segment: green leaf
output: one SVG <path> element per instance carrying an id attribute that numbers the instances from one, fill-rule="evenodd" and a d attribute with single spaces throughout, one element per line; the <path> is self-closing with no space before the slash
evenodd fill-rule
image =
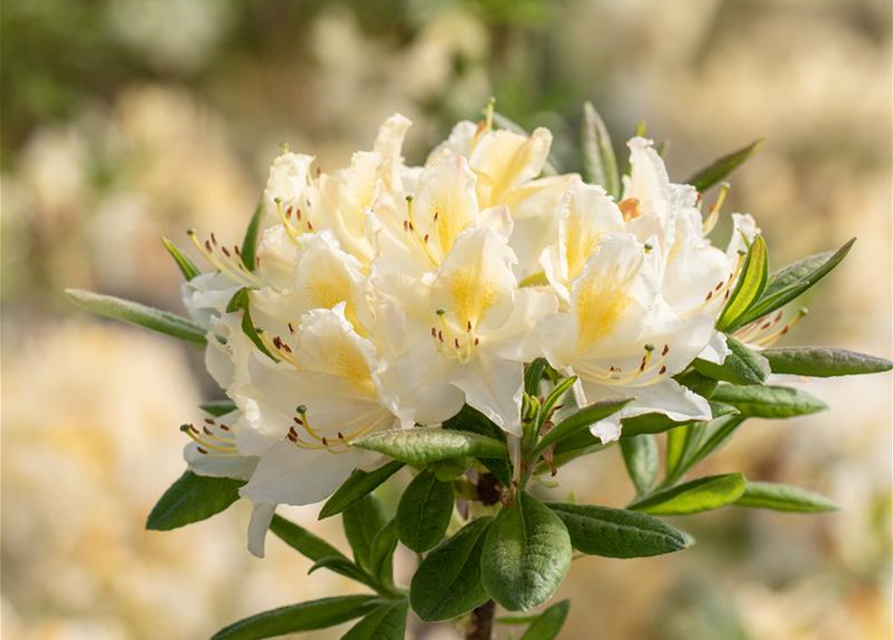
<path id="1" fill-rule="evenodd" d="M 393 557 L 398 543 L 398 532 L 396 519 L 392 519 L 377 532 L 372 541 L 370 552 L 370 571 L 377 581 L 387 589 L 393 589 Z"/>
<path id="2" fill-rule="evenodd" d="M 410 429 L 399 429 L 377 432 L 353 441 L 352 445 L 362 449 L 378 452 L 400 461 L 417 466 L 422 466 L 444 459 L 466 456 L 489 458 L 508 458 L 506 445 L 498 440 L 473 433 L 446 429 L 439 427 L 417 427 Z"/>
<path id="3" fill-rule="evenodd" d="M 570 600 L 562 600 L 548 608 L 536 617 L 521 638 L 521 640 L 555 640 L 560 632 L 569 612 L 570 604 Z"/>
<path id="4" fill-rule="evenodd" d="M 413 609 L 423 621 L 449 620 L 464 614 L 483 604 L 489 597 L 481 581 L 481 556 L 486 534 L 493 522 L 492 517 L 482 517 L 472 521 L 451 537 L 432 550 L 419 565 L 412 579 L 410 589 L 410 601 Z"/>
<path id="5" fill-rule="evenodd" d="M 433 463 L 428 467 L 439 481 L 443 482 L 449 482 L 465 474 L 472 464 L 472 459 L 467 457 L 450 459 Z"/>
<path id="6" fill-rule="evenodd" d="M 761 296 L 768 282 L 768 253 L 765 241 L 761 236 L 756 236 L 751 244 L 735 287 L 716 324 L 717 329 L 721 331 L 730 331 L 735 327 L 740 326 L 738 321 L 754 304 Z"/>
<path id="7" fill-rule="evenodd" d="M 622 439 L 620 444 L 627 471 L 636 489 L 637 495 L 641 495 L 647 492 L 652 485 L 658 471 L 659 463 L 658 447 L 654 436 L 650 434 L 643 434 L 634 437 Z"/>
<path id="8" fill-rule="evenodd" d="M 562 419 L 559 423 L 540 440 L 534 450 L 534 454 L 540 453 L 551 445 L 559 442 L 589 427 L 593 424 L 615 413 L 632 401 L 631 399 L 602 401 L 591 404 Z"/>
<path id="9" fill-rule="evenodd" d="M 677 473 L 679 477 L 691 468 L 716 451 L 726 443 L 737 429 L 747 418 L 736 414 L 722 417 L 709 422 L 704 435 L 701 439 L 704 443 L 690 455 L 686 457 Z"/>
<path id="10" fill-rule="evenodd" d="M 555 385 L 551 392 L 545 399 L 540 409 L 539 414 L 544 418 L 552 413 L 557 404 L 564 394 L 569 391 L 577 380 L 577 376 L 571 376 L 563 379 Z"/>
<path id="11" fill-rule="evenodd" d="M 396 461 L 392 461 L 369 472 L 356 469 L 330 498 L 326 501 L 319 514 L 318 519 L 322 520 L 342 512 L 347 508 L 371 492 L 383 483 L 403 467 L 404 463 Z"/>
<path id="12" fill-rule="evenodd" d="M 200 476 L 187 470 L 162 496 L 149 515 L 145 527 L 150 530 L 169 530 L 206 519 L 226 509 L 239 498 L 238 489 L 246 482 L 227 478 Z"/>
<path id="13" fill-rule="evenodd" d="M 351 595 L 326 598 L 278 608 L 249 617 L 228 626 L 215 634 L 210 640 L 258 640 L 291 633 L 326 628 L 363 616 L 381 605 L 382 601 L 375 595 Z"/>
<path id="14" fill-rule="evenodd" d="M 408 602 L 405 599 L 382 605 L 367 615 L 344 635 L 341 640 L 403 640 L 405 635 L 406 619 L 408 611 Z"/>
<path id="15" fill-rule="evenodd" d="M 662 433 L 681 426 L 692 424 L 696 420 L 690 420 L 679 422 L 675 422 L 663 414 L 651 413 L 624 419 L 622 423 L 622 429 L 621 438 L 633 437 L 643 433 Z M 718 402 L 710 401 L 711 412 L 714 419 L 720 417 L 738 413 L 737 409 L 731 405 Z"/>
<path id="16" fill-rule="evenodd" d="M 582 505 L 559 503 L 548 503 L 549 507 L 560 517 L 566 526 L 574 549 L 590 555 L 618 558 L 632 558 L 654 556 L 682 550 L 692 545 L 694 541 L 688 534 L 656 518 L 634 511 L 591 505 Z"/>
<path id="17" fill-rule="evenodd" d="M 693 364 L 694 368 L 704 375 L 714 379 L 740 385 L 758 385 L 764 383 L 770 372 L 769 363 L 764 355 L 754 351 L 733 337 L 729 336 L 727 342 L 730 352 L 722 364 L 718 364 L 704 360 L 696 359 Z"/>
<path id="18" fill-rule="evenodd" d="M 278 515 L 274 515 L 269 529 L 284 542 L 308 558 L 314 561 L 319 561 L 325 558 L 340 557 L 347 559 L 340 551 L 330 544 L 304 528 Z"/>
<path id="19" fill-rule="evenodd" d="M 629 505 L 628 509 L 656 515 L 686 515 L 714 509 L 733 503 L 743 494 L 746 482 L 744 477 L 740 472 L 721 475 L 703 477 L 677 486 L 658 491 L 642 498 Z"/>
<path id="20" fill-rule="evenodd" d="M 346 577 L 371 587 L 376 590 L 380 590 L 380 586 L 372 576 L 362 568 L 344 556 L 340 554 L 321 558 L 314 563 L 308 571 L 309 575 L 322 568 L 327 569 Z"/>
<path id="21" fill-rule="evenodd" d="M 528 493 L 520 491 L 514 504 L 501 510 L 487 535 L 481 559 L 481 572 L 483 585 L 494 600 L 510 611 L 528 610 L 540 605 L 552 597 L 560 585 L 570 566 L 572 550 L 569 534 L 561 519 L 548 507 Z"/>
<path id="22" fill-rule="evenodd" d="M 541 383 L 547 363 L 545 358 L 539 357 L 525 366 L 524 383 L 525 393 L 536 398 L 539 395 Z"/>
<path id="23" fill-rule="evenodd" d="M 369 494 L 349 506 L 342 514 L 342 518 L 345 534 L 354 553 L 354 557 L 358 564 L 368 571 L 371 571 L 372 563 L 372 546 L 375 536 L 385 525 L 385 517 L 380 503 L 373 495 Z"/>
<path id="24" fill-rule="evenodd" d="M 459 413 L 443 423 L 443 429 L 476 433 L 502 442 L 506 441 L 505 433 L 484 415 L 466 404 Z M 505 457 L 497 458 L 485 458 L 481 457 L 477 459 L 504 485 L 508 485 L 511 481 L 512 473 L 511 465 Z"/>
<path id="25" fill-rule="evenodd" d="M 397 524 L 400 541 L 410 549 L 419 553 L 429 550 L 441 541 L 450 522 L 453 510 L 454 492 L 452 483 L 439 481 L 431 471 L 425 470 L 418 474 L 408 486 L 400 500 L 397 511 Z"/>
<path id="26" fill-rule="evenodd" d="M 246 287 L 241 289 L 235 293 L 226 307 L 228 314 L 239 310 L 243 311 L 241 327 L 246 336 L 250 339 L 259 350 L 275 362 L 279 361 L 267 348 L 260 336 L 251 318 L 250 311 L 250 289 Z"/>
<path id="27" fill-rule="evenodd" d="M 604 122 L 594 107 L 590 102 L 585 102 L 583 110 L 583 116 L 581 130 L 581 147 L 583 159 L 583 176 L 585 181 L 591 183 L 603 186 L 607 194 L 617 200 L 621 197 L 621 186 L 616 159 L 611 140 Z"/>
<path id="28" fill-rule="evenodd" d="M 162 238 L 163 245 L 175 261 L 185 280 L 189 281 L 202 273 L 192 261 L 175 246 L 171 241 L 166 238 Z"/>
<path id="29" fill-rule="evenodd" d="M 203 411 L 215 417 L 219 417 L 236 410 L 237 408 L 234 402 L 227 398 L 205 402 L 199 405 L 199 408 Z"/>
<path id="30" fill-rule="evenodd" d="M 814 377 L 827 377 L 865 374 L 889 371 L 893 366 L 893 362 L 886 359 L 846 350 L 827 347 L 786 347 L 767 349 L 761 352 L 774 373 L 790 374 Z"/>
<path id="31" fill-rule="evenodd" d="M 772 386 L 737 386 L 726 383 L 721 383 L 714 392 L 713 399 L 720 402 L 733 406 L 745 417 L 776 418 L 785 418 L 794 416 L 811 414 L 828 408 L 824 402 L 801 390 L 786 387 Z"/>
<path id="32" fill-rule="evenodd" d="M 187 318 L 128 300 L 78 289 L 66 289 L 66 294 L 80 307 L 88 312 L 140 326 L 157 332 L 202 345 L 206 343 L 206 333 L 204 329 Z"/>
<path id="33" fill-rule="evenodd" d="M 735 506 L 755 508 L 762 508 L 785 512 L 806 513 L 815 513 L 835 511 L 839 508 L 834 502 L 822 495 L 791 485 L 767 482 L 756 482 L 748 481 L 744 493 L 735 503 Z"/>
<path id="34" fill-rule="evenodd" d="M 257 245 L 264 214 L 264 204 L 261 200 L 256 207 L 248 226 L 243 241 L 241 251 L 241 258 L 244 265 L 249 271 L 253 271 L 256 267 L 256 255 Z"/>
<path id="35" fill-rule="evenodd" d="M 683 475 L 686 469 L 683 462 L 699 444 L 704 431 L 705 422 L 696 422 L 691 424 L 670 430 L 667 434 L 667 443 L 665 455 L 665 484 L 673 484 Z"/>
<path id="36" fill-rule="evenodd" d="M 784 268 L 771 276 L 760 300 L 749 308 L 728 330 L 732 331 L 757 320 L 778 309 L 797 298 L 813 286 L 839 265 L 851 249 L 856 240 L 854 237 L 834 253 L 828 252 L 808 257 Z"/>
<path id="37" fill-rule="evenodd" d="M 765 139 L 758 139 L 750 144 L 720 158 L 687 179 L 685 183 L 694 186 L 698 191 L 702 192 L 726 178 L 732 171 L 741 165 L 764 144 Z"/>

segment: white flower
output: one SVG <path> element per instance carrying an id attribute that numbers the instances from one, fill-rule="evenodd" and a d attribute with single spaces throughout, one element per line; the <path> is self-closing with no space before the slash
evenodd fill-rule
<path id="1" fill-rule="evenodd" d="M 671 376 L 680 372 L 701 352 L 709 339 L 713 324 L 712 318 L 705 315 L 680 317 L 661 299 L 659 266 L 655 250 L 649 251 L 631 233 L 605 235 L 570 286 L 569 311 L 549 315 L 540 322 L 539 337 L 544 353 L 553 366 L 563 368 L 579 377 L 578 395 L 582 404 L 608 399 L 635 398 L 622 411 L 593 426 L 592 431 L 606 443 L 620 436 L 620 418 L 653 412 L 662 413 L 675 420 L 711 418 L 710 409 L 706 401 L 673 380 Z"/>
<path id="2" fill-rule="evenodd" d="M 514 269 L 519 278 L 523 279 L 539 271 L 538 259 L 544 247 L 553 242 L 557 233 L 557 222 L 554 213 L 570 182 L 578 176 L 574 174 L 540 177 L 546 164 L 553 136 L 546 128 L 537 128 L 528 137 L 505 129 L 495 130 L 485 122 L 478 125 L 468 121 L 462 121 L 455 126 L 448 139 L 429 156 L 429 166 L 445 148 L 464 156 L 477 179 L 475 187 L 480 209 L 502 205 L 508 206 L 515 224 L 510 243 L 519 260 Z"/>
<path id="3" fill-rule="evenodd" d="M 523 377 L 523 362 L 535 356 L 527 339 L 539 317 L 557 308 L 552 293 L 518 289 L 512 268 L 516 259 L 508 244 L 511 222 L 505 207 L 483 211 L 478 222 L 458 235 L 436 271 L 417 278 L 385 273 L 374 277 L 378 318 L 383 327 L 379 334 L 386 354 L 381 376 L 385 391 L 405 421 L 426 424 L 442 422 L 456 414 L 465 402 L 483 413 L 502 429 L 515 434 L 520 433 L 520 405 Z"/>

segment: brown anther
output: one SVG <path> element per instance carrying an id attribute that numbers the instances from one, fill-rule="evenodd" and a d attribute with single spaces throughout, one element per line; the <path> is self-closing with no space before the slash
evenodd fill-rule
<path id="1" fill-rule="evenodd" d="M 299 417 L 295 416 L 294 418 L 293 416 L 293 421 L 297 424 L 301 426 L 305 425 L 304 424 L 304 422 Z"/>
<path id="2" fill-rule="evenodd" d="M 328 441 L 326 437 L 322 437 L 321 441 L 323 445 L 323 446 L 327 447 L 328 445 Z"/>
<path id="3" fill-rule="evenodd" d="M 474 342 L 474 346 L 478 346 L 480 343 L 480 338 L 476 337 L 475 336 Z"/>
<path id="4" fill-rule="evenodd" d="M 669 345 L 667 344 L 665 344 L 662 350 L 661 354 L 662 356 L 666 356 L 669 351 Z"/>
<path id="5" fill-rule="evenodd" d="M 706 301 L 708 301 L 712 299 L 713 295 L 713 291 L 711 289 L 711 291 L 707 293 L 705 300 Z"/>
<path id="6" fill-rule="evenodd" d="M 307 224 L 308 230 L 312 231 L 313 229 L 313 227 L 310 221 L 307 221 Z"/>
<path id="7" fill-rule="evenodd" d="M 241 257 L 242 256 L 241 251 L 238 245 L 234 245 L 233 248 L 234 253 L 239 257 Z"/>
<path id="8" fill-rule="evenodd" d="M 785 326 L 781 331 L 779 335 L 782 336 L 786 335 L 790 329 L 790 326 Z"/>
<path id="9" fill-rule="evenodd" d="M 321 167 L 317 167 L 316 170 L 316 174 L 317 178 L 319 178 L 322 172 Z"/>
<path id="10" fill-rule="evenodd" d="M 460 347 L 460 343 L 457 337 L 454 340 L 454 345 L 456 349 L 459 349 Z"/>
<path id="11" fill-rule="evenodd" d="M 210 235 L 212 243 L 216 246 L 218 243 L 215 234 L 212 232 Z"/>
<path id="12" fill-rule="evenodd" d="M 344 436 L 343 436 L 342 432 L 338 431 L 337 434 L 339 440 L 345 440 Z"/>
<path id="13" fill-rule="evenodd" d="M 722 282 L 721 280 L 715 287 L 714 291 L 719 291 L 722 287 L 724 284 L 723 280 Z"/>
<path id="14" fill-rule="evenodd" d="M 409 229 L 409 224 L 408 220 L 404 220 L 403 223 L 403 227 L 404 231 L 408 231 Z"/>
<path id="15" fill-rule="evenodd" d="M 635 198 L 626 198 L 618 203 L 618 206 L 622 214 L 624 221 L 629 221 L 638 218 L 642 215 L 639 206 L 639 200 Z"/>
<path id="16" fill-rule="evenodd" d="M 468 320 L 466 326 L 466 330 L 470 332 L 472 329 L 472 324 L 470 320 Z"/>
<path id="17" fill-rule="evenodd" d="M 286 219 L 290 219 L 292 215 L 293 209 L 291 205 L 286 208 L 285 215 Z"/>
<path id="18" fill-rule="evenodd" d="M 414 231 L 414 225 L 412 221 L 410 221 L 412 220 L 408 221 L 408 227 L 410 231 Z"/>
<path id="19" fill-rule="evenodd" d="M 279 336 L 275 336 L 272 341 L 274 345 L 277 349 L 281 349 L 282 348 L 282 344 L 281 340 Z"/>
<path id="20" fill-rule="evenodd" d="M 638 369 L 639 369 L 640 372 L 644 372 L 647 362 L 647 361 L 644 357 L 643 359 Z"/>
<path id="21" fill-rule="evenodd" d="M 663 375 L 667 371 L 667 367 L 664 365 L 660 367 L 659 374 L 659 375 Z"/>
<path id="22" fill-rule="evenodd" d="M 295 334 L 295 330 L 291 322 L 289 322 L 287 326 L 288 326 L 289 331 L 291 334 Z"/>
<path id="23" fill-rule="evenodd" d="M 224 246 L 222 246 L 221 249 L 225 256 L 228 257 L 231 255 L 228 249 Z"/>
<path id="24" fill-rule="evenodd" d="M 297 435 L 290 431 L 287 435 L 287 439 L 293 443 L 297 442 Z"/>
<path id="25" fill-rule="evenodd" d="M 730 289 L 727 289 L 723 298 L 727 300 L 730 297 L 731 291 Z"/>
<path id="26" fill-rule="evenodd" d="M 205 247 L 209 252 L 213 252 L 213 249 L 210 241 L 208 240 L 206 240 L 204 244 Z"/>
<path id="27" fill-rule="evenodd" d="M 762 330 L 768 329 L 768 328 L 772 326 L 772 322 L 766 322 L 759 328 Z"/>
<path id="28" fill-rule="evenodd" d="M 302 213 L 300 208 L 297 208 L 295 212 L 296 219 L 300 221 L 302 217 Z"/>
<path id="29" fill-rule="evenodd" d="M 426 233 L 423 238 L 423 242 L 427 243 L 429 239 L 429 234 Z"/>
<path id="30" fill-rule="evenodd" d="M 198 448 L 197 446 L 197 451 L 202 454 L 207 455 L 208 453 L 209 452 L 205 449 L 199 446 Z"/>
<path id="31" fill-rule="evenodd" d="M 203 432 L 207 435 L 212 436 L 214 435 L 212 431 L 206 426 L 203 426 Z"/>
<path id="32" fill-rule="evenodd" d="M 292 352 L 292 350 L 289 346 L 289 345 L 283 342 L 282 345 L 282 350 L 283 348 L 285 352 L 291 354 Z"/>
<path id="33" fill-rule="evenodd" d="M 211 418 L 206 418 L 205 417 L 204 422 L 210 425 L 214 425 L 215 424 L 215 420 Z"/>
<path id="34" fill-rule="evenodd" d="M 437 337 L 437 331 L 435 327 L 432 327 L 431 330 L 431 336 L 435 338 Z"/>
<path id="35" fill-rule="evenodd" d="M 438 339 L 440 342 L 444 342 L 443 334 L 442 330 L 438 330 L 438 336 L 437 334 Z"/>
<path id="36" fill-rule="evenodd" d="M 439 216 L 439 212 L 437 211 L 435 211 L 433 217 L 433 221 L 435 222 L 437 221 Z"/>
<path id="37" fill-rule="evenodd" d="M 221 424 L 218 425 L 219 428 L 227 432 L 231 430 L 229 426 L 221 423 Z"/>

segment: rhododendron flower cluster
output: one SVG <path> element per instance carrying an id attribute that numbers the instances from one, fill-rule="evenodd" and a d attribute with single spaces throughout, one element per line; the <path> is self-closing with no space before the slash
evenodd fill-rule
<path id="1" fill-rule="evenodd" d="M 670 553 L 692 545 L 692 537 L 654 516 L 691 514 L 728 505 L 805 512 L 832 511 L 834 503 L 809 491 L 728 473 L 681 482 L 694 467 L 729 441 L 747 418 L 781 418 L 818 412 L 825 404 L 773 374 L 817 377 L 886 371 L 891 362 L 839 349 L 773 346 L 806 313 L 787 306 L 834 269 L 853 246 L 811 256 L 770 274 L 767 245 L 751 215 L 720 213 L 729 186 L 721 181 L 757 149 L 757 142 L 714 162 L 682 185 L 671 181 L 657 145 L 640 134 L 628 141 L 628 169 L 621 174 L 603 123 L 589 104 L 583 114 L 583 174 L 557 172 L 550 158 L 552 134 L 541 127 L 528 134 L 494 112 L 492 103 L 479 123 L 463 121 L 416 167 L 402 155 L 410 121 L 396 114 L 382 124 L 371 150 L 355 152 L 346 167 L 323 173 L 310 155 L 285 150 L 272 162 L 266 188 L 241 245 L 217 237 L 212 230 L 188 232 L 202 269 L 171 242 L 164 242 L 185 277 L 181 295 L 190 319 L 99 294 L 71 290 L 76 302 L 89 309 L 202 345 L 207 369 L 226 397 L 203 406 L 202 418 L 182 425 L 188 471 L 164 495 L 148 519 L 150 529 L 169 529 L 210 517 L 242 496 L 253 503 L 247 547 L 262 557 L 268 529 L 317 564 L 371 587 L 377 594 L 326 599 L 260 614 L 225 628 L 215 639 L 260 638 L 363 618 L 344 638 L 402 638 L 409 605 L 426 622 L 473 616 L 467 638 L 489 638 L 495 602 L 509 610 L 530 610 L 551 599 L 569 568 L 572 552 L 623 558 Z M 537 497 L 568 461 L 607 449 L 618 444 L 636 495 L 624 509 L 543 501 Z M 277 506 L 325 502 L 320 518 L 341 514 L 354 559 L 276 514 Z M 391 519 L 373 491 L 406 466 L 413 471 Z M 399 541 L 421 558 L 408 591 L 394 582 L 392 559 Z M 556 603 L 532 623 L 561 627 L 568 603 Z M 717 244 L 716 221 L 725 218 L 726 236 Z"/>

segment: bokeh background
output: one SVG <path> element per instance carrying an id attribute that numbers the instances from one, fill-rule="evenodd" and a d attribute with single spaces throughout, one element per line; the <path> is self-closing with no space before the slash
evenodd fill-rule
<path id="1" fill-rule="evenodd" d="M 763 136 L 765 149 L 734 175 L 729 207 L 756 214 L 770 243 L 774 265 L 860 237 L 851 256 L 809 302 L 813 312 L 790 337 L 788 344 L 825 343 L 891 357 L 891 6 L 887 0 L 438 0 L 301 1 L 261 0 L 5 0 L 2 15 L 2 631 L 4 640 L 199 639 L 238 617 L 271 607 L 353 589 L 332 573 L 305 574 L 310 565 L 273 540 L 266 560 L 253 559 L 244 548 L 246 504 L 198 525 L 166 534 L 143 531 L 144 518 L 158 496 L 182 472 L 180 423 L 195 416 L 194 404 L 214 391 L 191 349 L 139 330 L 108 324 L 74 311 L 60 291 L 67 286 L 92 288 L 179 311 L 179 275 L 158 241 L 164 235 L 183 242 L 189 226 L 239 240 L 280 142 L 317 155 L 323 169 L 345 164 L 352 149 L 370 147 L 378 122 L 397 110 L 414 119 L 408 158 L 417 161 L 457 118 L 476 117 L 491 94 L 501 112 L 526 126 L 548 125 L 556 134 L 556 156 L 565 171 L 579 167 L 575 151 L 581 101 L 592 99 L 620 142 L 644 119 L 650 136 L 668 140 L 671 177 L 682 179 L 709 159 Z M 842 512 L 815 517 L 730 509 L 691 518 L 682 524 L 701 541 L 692 551 L 637 562 L 592 558 L 577 560 L 561 594 L 574 599 L 564 638 L 610 640 L 885 640 L 891 635 L 891 375 L 811 382 L 807 387 L 832 405 L 827 413 L 783 423 L 751 422 L 703 472 L 743 470 L 750 478 L 790 482 L 822 491 L 844 505 Z M 632 496 L 616 449 L 571 465 L 559 478 L 579 497 L 620 506 Z M 305 508 L 287 514 L 344 545 L 336 529 Z M 454 638 L 453 628 L 412 628 L 418 638 Z M 338 638 L 339 629 L 302 637 Z"/>

